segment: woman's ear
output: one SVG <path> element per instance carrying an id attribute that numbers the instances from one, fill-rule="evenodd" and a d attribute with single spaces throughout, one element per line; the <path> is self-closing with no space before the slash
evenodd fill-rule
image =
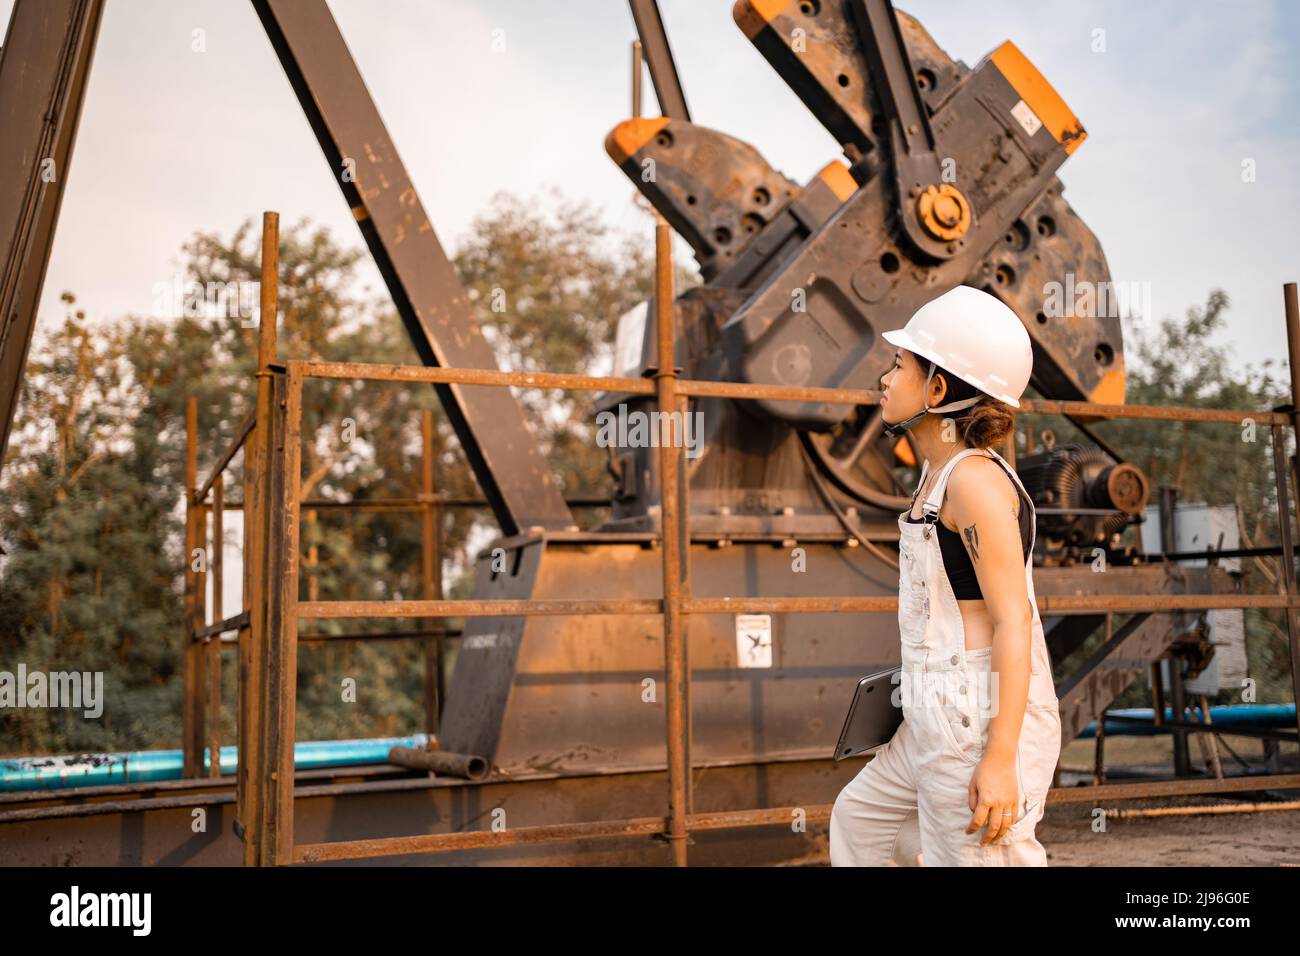
<path id="1" fill-rule="evenodd" d="M 926 399 L 933 397 L 934 401 L 930 402 L 931 407 L 942 405 L 947 391 L 947 386 L 946 377 L 941 372 L 936 372 L 930 383 L 929 394 Z"/>

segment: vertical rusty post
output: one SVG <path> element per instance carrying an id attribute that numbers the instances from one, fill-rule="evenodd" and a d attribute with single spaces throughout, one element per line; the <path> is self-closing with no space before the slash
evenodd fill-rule
<path id="1" fill-rule="evenodd" d="M 310 540 L 307 556 L 308 577 L 307 575 L 308 597 L 310 601 L 319 601 L 319 578 L 318 573 L 319 553 L 317 541 L 317 528 L 318 516 L 315 508 L 308 508 L 304 520 L 311 528 L 311 532 L 308 536 Z"/>
<path id="2" fill-rule="evenodd" d="M 267 557 L 266 620 L 262 693 L 263 734 L 256 782 L 263 792 L 259 841 L 261 865 L 285 865 L 292 862 L 294 839 L 294 760 L 299 579 L 303 362 L 289 361 L 286 373 L 276 373 L 273 388 L 272 438 L 267 463 L 268 506 L 265 520 Z"/>
<path id="3" fill-rule="evenodd" d="M 1282 547 L 1282 567 L 1285 577 L 1286 593 L 1293 601 L 1297 593 L 1296 572 L 1291 524 L 1292 512 L 1286 497 L 1287 473 L 1290 472 L 1297 497 L 1294 503 L 1297 530 L 1300 530 L 1300 487 L 1295 483 L 1296 457 L 1292 456 L 1289 469 L 1285 465 L 1283 444 L 1285 433 L 1279 426 L 1273 426 L 1272 438 L 1278 497 L 1280 540 Z M 1283 285 L 1291 392 L 1291 421 L 1292 435 L 1300 452 L 1300 305 L 1295 281 Z M 1300 625 L 1297 621 L 1297 608 L 1291 607 L 1286 610 L 1294 699 L 1300 704 Z M 1300 705 L 1297 710 L 1297 728 L 1300 732 Z"/>
<path id="4" fill-rule="evenodd" d="M 683 603 L 690 600 L 691 590 L 689 519 L 690 511 L 690 482 L 691 470 L 683 442 L 683 451 L 679 459 L 678 506 L 681 541 L 680 597 Z M 686 785 L 686 804 L 688 815 L 695 812 L 692 762 L 693 742 L 692 675 L 690 661 L 689 632 L 689 619 L 683 615 L 682 655 L 683 659 L 683 707 L 686 730 L 685 766 L 687 770 Z M 683 428 L 689 428 L 690 396 L 678 394 L 677 405 Z M 702 441 L 704 435 L 700 432 L 687 432 L 697 441 Z"/>
<path id="5" fill-rule="evenodd" d="M 244 865 L 259 865 L 263 857 L 263 783 L 256 775 L 263 764 L 265 647 L 267 620 L 267 517 L 269 506 L 269 459 L 275 448 L 271 432 L 273 373 L 271 366 L 277 361 L 276 328 L 278 309 L 278 212 L 265 212 L 263 218 L 258 335 L 257 397 L 255 427 L 246 446 L 245 551 L 248 608 L 250 624 L 246 642 L 241 642 L 241 709 L 244 727 L 239 743 L 238 788 L 243 798 L 239 821 L 244 838 Z"/>
<path id="6" fill-rule="evenodd" d="M 206 647 L 207 674 L 208 682 L 206 719 L 208 728 L 209 776 L 215 778 L 221 776 L 221 762 L 220 758 L 221 736 L 222 643 L 221 634 L 210 637 Z M 211 568 L 213 594 L 213 622 L 224 620 L 223 582 L 224 548 L 224 474 L 214 475 L 212 490 L 213 498 L 212 514 L 213 518 Z"/>
<path id="7" fill-rule="evenodd" d="M 669 807 L 667 839 L 672 847 L 674 866 L 686 866 L 688 836 L 685 817 L 688 812 L 689 771 L 685 629 L 682 611 L 682 575 L 683 569 L 681 513 L 681 437 L 676 426 L 682 424 L 673 413 L 677 410 L 673 301 L 673 283 L 670 228 L 666 220 L 656 216 L 656 268 L 655 291 L 657 346 L 656 372 L 657 409 L 660 414 L 659 452 L 661 501 L 661 534 L 663 573 L 663 622 L 667 716 L 666 722 Z"/>
<path id="8" fill-rule="evenodd" d="M 422 414 L 421 426 L 422 438 L 422 478 L 421 493 L 423 526 L 422 531 L 422 580 L 424 597 L 428 600 L 440 600 L 442 596 L 440 530 L 442 516 L 440 503 L 434 499 L 433 411 L 425 409 Z M 439 733 L 439 718 L 444 662 L 444 647 L 442 634 L 425 637 L 424 693 L 426 713 L 426 732 L 433 737 Z M 424 627 L 433 629 L 441 626 L 441 619 L 425 619 Z"/>
<path id="9" fill-rule="evenodd" d="M 1279 538 L 1281 546 L 1281 568 L 1285 593 L 1293 603 L 1297 595 L 1296 570 L 1288 485 L 1288 468 L 1285 450 L 1285 427 L 1274 424 L 1271 428 L 1271 436 L 1278 504 Z M 1297 620 L 1297 608 L 1292 606 L 1285 609 L 1289 650 L 1295 699 L 1300 702 L 1300 624 Z M 1297 711 L 1297 730 L 1300 731 L 1300 707 Z M 1293 370 L 1293 378 L 1297 373 Z"/>
<path id="10" fill-rule="evenodd" d="M 642 114 L 643 51 L 640 40 L 633 40 L 631 48 L 632 82 L 631 87 L 631 117 L 639 119 Z"/>
<path id="11" fill-rule="evenodd" d="M 1157 728 L 1164 726 L 1164 699 L 1161 668 L 1159 659 L 1151 662 L 1149 667 L 1153 712 L 1153 726 Z"/>
<path id="12" fill-rule="evenodd" d="M 1190 772 L 1190 758 L 1188 730 L 1176 725 L 1186 721 L 1186 704 L 1183 685 L 1182 660 L 1175 643 L 1167 656 L 1169 701 L 1175 726 L 1171 727 L 1172 749 L 1175 777 L 1186 777 Z M 1179 488 L 1163 484 L 1158 490 L 1161 550 L 1164 555 L 1177 551 L 1176 534 L 1177 501 Z M 1177 619 L 1181 622 L 1183 618 L 1180 614 Z"/>
<path id="13" fill-rule="evenodd" d="M 1099 786 L 1105 782 L 1104 746 L 1105 740 L 1105 708 L 1103 708 L 1097 719 L 1097 727 L 1095 738 L 1093 786 Z"/>
<path id="14" fill-rule="evenodd" d="M 243 864 L 250 865 L 253 842 L 251 791 L 249 770 L 254 729 L 253 713 L 257 705 L 252 652 L 253 587 L 257 576 L 254 563 L 256 528 L 256 490 L 257 446 L 261 438 L 255 424 L 245 439 L 243 448 L 241 560 L 241 612 L 247 615 L 238 632 L 236 669 L 237 673 L 236 700 L 236 810 L 234 830 L 244 843 Z"/>
<path id="15" fill-rule="evenodd" d="M 197 640 L 204 625 L 204 572 L 195 569 L 196 557 L 193 553 L 206 545 L 206 536 L 203 532 L 203 510 L 197 499 L 197 398 L 190 396 L 186 403 L 185 516 L 185 589 L 184 614 L 182 738 L 183 776 L 189 778 L 201 776 L 204 738 L 203 705 L 203 649 Z"/>
<path id="16" fill-rule="evenodd" d="M 255 423 L 243 444 L 244 463 L 242 479 L 241 544 L 241 613 L 247 615 L 237 634 L 236 677 L 236 806 L 234 830 L 243 842 L 243 865 L 249 865 L 253 835 L 249 780 L 250 751 L 252 734 L 252 716 L 256 700 L 253 693 L 252 642 L 252 593 L 254 579 L 254 550 L 256 503 L 254 476 L 257 464 L 256 447 L 260 439 Z"/>

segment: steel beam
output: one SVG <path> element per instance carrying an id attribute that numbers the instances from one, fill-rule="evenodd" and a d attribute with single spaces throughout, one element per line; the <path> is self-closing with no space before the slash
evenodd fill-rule
<path id="1" fill-rule="evenodd" d="M 3 460 L 20 390 L 81 111 L 103 7 L 103 0 L 16 0 L 0 58 L 0 168 L 5 174 L 0 180 L 0 467 Z"/>
<path id="2" fill-rule="evenodd" d="M 438 240 L 413 185 L 325 0 L 253 0 L 253 4 L 379 269 L 423 364 L 439 367 L 493 369 L 497 366 L 454 268 Z M 558 531 L 574 523 L 518 403 L 509 392 L 480 386 L 441 384 L 435 386 L 472 468 L 504 533 L 509 536 L 537 526 Z"/>
<path id="3" fill-rule="evenodd" d="M 628 0 L 659 103 L 662 116 L 689 121 L 690 115 L 656 0 Z"/>

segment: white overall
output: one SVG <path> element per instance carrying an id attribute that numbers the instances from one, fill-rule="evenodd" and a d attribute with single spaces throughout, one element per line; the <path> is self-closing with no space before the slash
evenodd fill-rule
<path id="1" fill-rule="evenodd" d="M 1046 851 L 1034 834 L 1061 750 L 1061 725 L 1050 660 L 1036 603 L 1032 574 L 1032 552 L 1025 565 L 1026 584 L 1032 609 L 1031 678 L 1015 763 L 1020 800 L 1014 825 L 994 843 L 980 847 L 985 828 L 965 833 L 972 816 L 968 794 L 970 779 L 987 743 L 989 721 L 997 709 L 997 683 L 990 676 L 992 647 L 967 651 L 961 614 L 943 563 L 935 525 L 952 467 L 968 455 L 985 454 L 997 461 L 1015 484 L 1025 507 L 1034 508 L 1015 472 L 995 451 L 965 448 L 946 464 L 922 506 L 922 522 L 907 522 L 911 510 L 900 517 L 900 567 L 899 618 L 903 675 L 895 699 L 901 701 L 905 718 L 893 736 L 840 792 L 834 804 L 829 831 L 831 866 L 915 865 L 918 850 L 924 866 L 1046 866 Z M 917 487 L 924 484 L 928 461 Z"/>

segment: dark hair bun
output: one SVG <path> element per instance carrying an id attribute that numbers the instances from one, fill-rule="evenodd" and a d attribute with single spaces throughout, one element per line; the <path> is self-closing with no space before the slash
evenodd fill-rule
<path id="1" fill-rule="evenodd" d="M 987 448 L 1002 442 L 1014 427 L 1014 410 L 1009 406 L 989 396 L 983 396 L 981 400 L 954 419 L 956 425 L 965 442 L 972 447 Z"/>
<path id="2" fill-rule="evenodd" d="M 1014 427 L 1014 408 L 979 391 L 967 381 L 936 365 L 936 374 L 943 374 L 947 385 L 943 401 L 948 402 L 964 400 L 979 395 L 979 401 L 967 409 L 960 411 L 951 417 L 963 440 L 971 447 L 988 448 L 1004 440 Z"/>

